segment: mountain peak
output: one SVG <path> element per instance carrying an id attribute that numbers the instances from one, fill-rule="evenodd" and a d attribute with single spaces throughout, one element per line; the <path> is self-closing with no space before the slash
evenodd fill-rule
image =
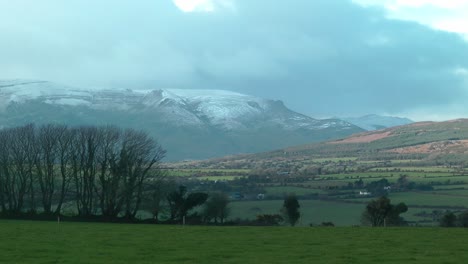
<path id="1" fill-rule="evenodd" d="M 162 144 L 167 146 L 169 152 L 178 158 L 201 158 L 245 152 L 263 151 L 280 147 L 342 137 L 362 130 L 352 124 L 338 120 L 318 120 L 288 109 L 282 101 L 265 99 L 235 92 L 223 90 L 147 89 L 143 90 L 123 89 L 85 89 L 66 86 L 50 82 L 38 81 L 12 80 L 14 81 L 0 81 L 0 105 L 4 111 L 0 112 L 0 122 L 5 126 L 13 126 L 31 122 L 45 123 L 49 122 L 71 124 L 113 124 L 125 127 L 134 127 L 143 128 L 161 140 Z"/>

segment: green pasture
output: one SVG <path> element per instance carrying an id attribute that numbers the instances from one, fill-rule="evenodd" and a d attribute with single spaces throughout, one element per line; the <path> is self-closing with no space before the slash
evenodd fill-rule
<path id="1" fill-rule="evenodd" d="M 246 174 L 250 172 L 250 170 L 246 169 L 212 169 L 199 168 L 195 169 L 171 169 L 165 170 L 169 176 L 182 176 L 203 175 L 210 174 L 225 175 L 239 175 Z"/>
<path id="2" fill-rule="evenodd" d="M 314 200 L 299 200 L 300 205 L 300 209 L 302 216 L 298 224 L 302 226 L 307 226 L 311 223 L 315 225 L 330 221 L 339 226 L 346 226 L 359 225 L 361 215 L 365 208 L 365 204 L 357 204 L 341 202 Z M 230 203 L 231 212 L 230 217 L 232 219 L 238 218 L 245 219 L 255 219 L 258 214 L 279 214 L 284 200 L 263 200 L 261 201 L 238 201 Z"/>
<path id="3" fill-rule="evenodd" d="M 454 196 L 457 197 L 464 196 L 468 197 L 468 189 L 437 189 L 439 190 L 435 190 L 431 193 L 442 195 Z M 468 204 L 467 205 L 468 207 Z"/>
<path id="4" fill-rule="evenodd" d="M 424 183 L 431 183 L 446 184 L 460 182 L 458 183 L 463 183 L 468 182 L 468 175 L 462 176 L 454 175 L 456 176 L 437 176 L 427 175 L 426 177 L 420 176 L 412 178 L 408 178 L 412 181 Z"/>
<path id="5" fill-rule="evenodd" d="M 458 207 L 464 207 L 468 208 L 468 196 L 464 197 L 459 195 L 449 195 L 436 192 L 429 191 L 421 192 L 413 192 L 410 191 L 406 192 L 391 193 L 387 196 L 391 199 L 392 203 L 396 203 L 403 202 L 408 206 L 421 207 L 439 207 L 443 208 Z M 355 199 L 349 199 L 350 201 L 366 203 L 372 199 L 376 198 L 357 198 Z"/>
<path id="6" fill-rule="evenodd" d="M 364 179 L 367 178 L 391 178 L 395 177 L 396 179 L 403 173 L 393 172 L 352 172 L 348 173 L 330 174 L 325 175 L 321 175 L 318 179 L 349 179 L 353 179 L 357 180 L 360 178 Z M 421 173 L 416 174 L 421 176 Z"/>
<path id="7" fill-rule="evenodd" d="M 343 157 L 339 158 L 315 158 L 314 157 L 313 162 L 319 163 L 332 162 L 336 163 L 339 162 L 351 161 L 355 161 L 359 158 L 355 157 Z"/>
<path id="8" fill-rule="evenodd" d="M 396 182 L 401 175 L 406 175 L 409 181 L 413 181 L 419 183 L 431 183 L 429 182 L 444 184 L 449 180 L 452 182 L 460 181 L 464 182 L 464 181 L 468 182 L 468 175 L 458 175 L 453 173 L 445 172 L 432 173 L 426 172 L 391 172 L 393 171 L 385 172 L 378 171 L 374 172 L 350 173 L 333 174 L 325 175 L 315 178 L 314 182 L 315 181 L 326 180 L 336 180 L 349 182 L 353 182 L 362 179 L 366 183 L 378 180 L 385 178 L 391 183 Z"/>
<path id="9" fill-rule="evenodd" d="M 201 176 L 197 178 L 200 180 L 217 181 L 231 181 L 237 178 L 244 178 L 241 176 L 225 176 L 222 175 L 218 176 Z"/>
<path id="10" fill-rule="evenodd" d="M 347 186 L 348 184 L 348 182 L 353 182 L 355 181 L 343 180 L 316 180 L 314 181 L 307 181 L 301 184 L 307 187 L 307 188 L 316 189 L 326 189 L 330 187 L 340 187 Z"/>
<path id="11" fill-rule="evenodd" d="M 456 170 L 452 168 L 448 168 L 444 166 L 437 166 L 417 167 L 395 167 L 391 166 L 393 167 L 376 167 L 369 170 L 370 171 L 383 171 L 404 172 L 418 172 L 435 173 L 439 172 L 446 173 L 451 173 L 456 171 Z"/>
<path id="12" fill-rule="evenodd" d="M 443 190 L 460 189 L 467 189 L 468 191 L 468 184 L 452 184 L 450 185 L 438 185 L 434 186 L 434 190 Z"/>
<path id="13" fill-rule="evenodd" d="M 275 187 L 265 187 L 266 194 L 276 196 L 285 195 L 293 193 L 300 196 L 302 195 L 319 194 L 323 194 L 327 193 L 327 192 L 323 190 L 307 188 L 291 186 L 277 186 Z"/>
<path id="14" fill-rule="evenodd" d="M 424 212 L 429 213 L 436 210 L 439 211 L 444 211 L 439 208 L 435 207 L 436 208 L 429 208 L 409 207 L 407 212 L 401 215 L 404 217 L 405 221 L 408 221 L 411 226 L 417 225 L 420 226 L 438 226 L 441 224 L 436 220 L 434 219 L 430 216 L 421 216 L 420 213 Z"/>
<path id="15" fill-rule="evenodd" d="M 388 160 L 392 163 L 390 164 L 408 164 L 420 162 L 420 160 L 414 159 L 405 159 L 401 160 Z"/>
<path id="16" fill-rule="evenodd" d="M 399 193 L 392 193 L 388 196 L 394 203 L 403 202 L 408 205 L 431 206 L 444 206 L 449 207 L 453 206 L 468 207 L 468 197 L 464 197 L 448 195 L 438 194 L 435 192 L 403 192 Z"/>
<path id="17" fill-rule="evenodd" d="M 379 228 L 347 227 L 343 228 L 295 227 L 221 227 L 146 225 L 116 224 L 35 222 L 23 221 L 0 221 L 0 263 L 186 263 L 325 263 L 329 264 L 344 263 L 348 264 L 387 263 L 465 263 L 468 258 L 466 247 L 468 240 L 468 229 L 420 228 Z"/>

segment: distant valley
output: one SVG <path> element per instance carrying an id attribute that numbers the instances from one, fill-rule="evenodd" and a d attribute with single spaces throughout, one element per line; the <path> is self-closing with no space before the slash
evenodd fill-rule
<path id="1" fill-rule="evenodd" d="M 397 225 L 432 226 L 436 225 L 447 226 L 442 221 L 444 216 L 453 212 L 458 217 L 468 210 L 468 118 L 442 122 L 421 122 L 374 131 L 363 132 L 341 139 L 284 148 L 273 151 L 247 155 L 242 155 L 199 161 L 168 164 L 174 170 L 174 175 L 183 176 L 186 181 L 197 179 L 202 182 L 207 179 L 216 182 L 218 186 L 229 185 L 243 191 L 247 197 L 252 197 L 256 193 L 264 193 L 266 201 L 242 201 L 235 205 L 245 209 L 237 214 L 242 217 L 247 216 L 253 218 L 255 208 L 267 208 L 269 202 L 279 204 L 282 198 L 291 193 L 295 193 L 302 201 L 301 207 L 314 214 L 307 216 L 313 224 L 326 220 L 338 225 L 366 225 L 361 213 L 373 199 L 384 196 L 396 203 L 404 203 L 408 210 Z M 313 218 L 319 208 L 323 209 L 321 217 Z M 453 222 L 451 226 L 460 225 Z"/>

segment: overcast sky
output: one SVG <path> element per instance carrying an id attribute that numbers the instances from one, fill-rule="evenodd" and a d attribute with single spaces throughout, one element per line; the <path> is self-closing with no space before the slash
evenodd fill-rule
<path id="1" fill-rule="evenodd" d="M 468 1 L 458 0 L 196 0 L 0 0 L 0 79 L 21 78 L 47 80 L 84 87 L 227 89 L 263 97 L 283 100 L 290 108 L 314 117 L 353 116 L 373 113 L 405 116 L 418 120 L 441 120 L 468 116 Z"/>

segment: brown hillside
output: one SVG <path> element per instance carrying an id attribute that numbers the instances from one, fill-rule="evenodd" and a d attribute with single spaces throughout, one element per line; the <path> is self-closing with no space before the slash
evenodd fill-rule
<path id="1" fill-rule="evenodd" d="M 367 143 L 381 139 L 385 138 L 391 135 L 391 131 L 379 131 L 381 132 L 365 133 L 361 133 L 342 140 L 340 140 L 329 142 L 331 144 L 337 144 L 358 143 Z"/>
<path id="2" fill-rule="evenodd" d="M 411 154 L 418 153 L 429 154 L 436 153 L 453 154 L 468 153 L 468 140 L 451 140 L 449 141 L 444 141 L 434 142 L 407 147 L 397 148 L 386 151 L 390 152 L 402 154 Z"/>

